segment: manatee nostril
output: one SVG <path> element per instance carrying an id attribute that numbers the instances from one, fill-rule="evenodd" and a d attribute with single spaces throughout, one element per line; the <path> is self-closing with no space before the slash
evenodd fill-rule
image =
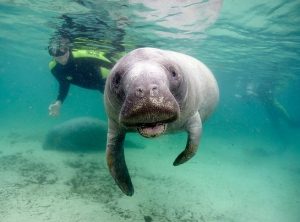
<path id="1" fill-rule="evenodd" d="M 156 91 L 158 88 L 155 84 L 152 88 L 152 91 Z"/>
<path id="2" fill-rule="evenodd" d="M 139 87 L 137 87 L 136 90 L 136 96 L 141 97 L 145 96 L 144 95 L 144 91 L 143 88 Z"/>
<path id="3" fill-rule="evenodd" d="M 153 96 L 157 96 L 158 92 L 158 86 L 156 85 L 151 85 L 150 88 L 150 95 Z"/>

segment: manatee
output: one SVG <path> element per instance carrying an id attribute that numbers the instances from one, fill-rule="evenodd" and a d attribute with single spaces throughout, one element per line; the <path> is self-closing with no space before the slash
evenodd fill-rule
<path id="1" fill-rule="evenodd" d="M 107 131 L 107 123 L 96 118 L 88 117 L 79 117 L 64 122 L 53 127 L 46 135 L 43 144 L 43 148 L 49 150 L 72 151 L 79 151 L 83 152 L 105 150 Z M 127 141 L 126 143 L 129 147 L 136 148 L 139 146 L 133 142 Z"/>
<path id="2" fill-rule="evenodd" d="M 217 105 L 219 98 L 219 89 L 215 78 L 209 68 L 197 59 L 187 55 L 172 51 L 164 50 L 153 48 L 139 48 L 130 52 L 121 58 L 114 66 L 106 82 L 104 96 L 105 108 L 108 118 L 108 128 L 106 152 L 107 165 L 112 176 L 121 190 L 128 196 L 133 196 L 134 190 L 125 160 L 123 142 L 127 132 L 137 132 L 144 137 L 151 138 L 159 136 L 166 133 L 172 133 L 182 131 L 187 131 L 187 141 L 186 146 L 174 161 L 173 165 L 176 166 L 186 162 L 194 156 L 198 148 L 202 131 L 202 124 L 211 114 Z"/>

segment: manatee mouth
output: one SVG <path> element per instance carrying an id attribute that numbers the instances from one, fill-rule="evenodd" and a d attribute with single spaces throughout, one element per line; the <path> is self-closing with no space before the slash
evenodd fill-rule
<path id="1" fill-rule="evenodd" d="M 119 116 L 119 122 L 124 126 L 133 130 L 137 130 L 141 136 L 148 138 L 156 137 L 166 132 L 167 128 L 167 124 L 175 121 L 179 118 L 180 112 L 179 105 L 176 100 L 170 92 L 166 92 L 161 96 L 152 96 L 137 98 L 135 94 L 128 96 L 127 97 L 122 106 Z"/>
<path id="2" fill-rule="evenodd" d="M 167 125 L 166 123 L 150 123 L 148 124 L 144 124 L 140 126 L 137 127 L 137 129 L 140 135 L 147 138 L 153 138 L 158 136 L 162 134 L 166 131 Z"/>

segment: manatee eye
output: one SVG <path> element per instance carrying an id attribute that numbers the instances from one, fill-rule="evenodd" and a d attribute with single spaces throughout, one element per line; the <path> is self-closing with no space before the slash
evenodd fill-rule
<path id="1" fill-rule="evenodd" d="M 176 91 L 180 85 L 182 81 L 182 79 L 181 70 L 176 66 L 170 65 L 168 66 L 167 66 L 169 82 L 169 86 L 171 91 Z"/>
<path id="2" fill-rule="evenodd" d="M 169 66 L 168 68 L 170 75 L 170 77 L 174 80 L 179 80 L 180 78 L 180 74 L 179 74 L 177 69 L 176 71 L 176 68 L 172 66 Z"/>
<path id="3" fill-rule="evenodd" d="M 174 79 L 177 75 L 177 74 L 175 70 L 173 70 L 171 71 L 171 75 Z"/>
<path id="4" fill-rule="evenodd" d="M 124 100 L 125 93 L 124 95 L 124 90 L 122 88 L 122 83 L 123 75 L 124 73 L 120 71 L 118 71 L 114 73 L 112 77 L 111 84 L 110 86 L 112 91 L 117 97 L 118 98 L 122 100 L 123 98 Z"/>
<path id="5" fill-rule="evenodd" d="M 122 73 L 116 72 L 113 78 L 112 82 L 114 87 L 118 88 L 121 82 L 121 74 Z"/>

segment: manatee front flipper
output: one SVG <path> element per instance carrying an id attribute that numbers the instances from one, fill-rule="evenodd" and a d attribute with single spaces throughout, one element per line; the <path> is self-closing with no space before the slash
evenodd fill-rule
<path id="1" fill-rule="evenodd" d="M 109 170 L 112 176 L 121 190 L 128 196 L 132 196 L 134 192 L 134 190 L 128 170 L 126 164 L 124 154 L 124 150 L 123 145 L 125 137 L 125 133 L 124 132 L 120 132 L 110 120 L 109 122 L 109 126 L 107 138 L 106 157 Z"/>
<path id="2" fill-rule="evenodd" d="M 190 118 L 186 124 L 186 128 L 188 133 L 188 137 L 186 146 L 185 150 L 181 152 L 175 160 L 173 164 L 175 166 L 179 165 L 184 163 L 190 159 L 196 154 L 202 132 L 202 122 L 199 114 L 198 111 L 195 115 Z"/>

